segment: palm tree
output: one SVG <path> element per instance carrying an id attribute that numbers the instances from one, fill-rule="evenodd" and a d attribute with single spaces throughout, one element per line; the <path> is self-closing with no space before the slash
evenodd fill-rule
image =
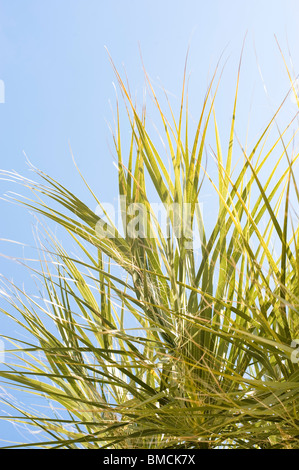
<path id="1" fill-rule="evenodd" d="M 295 166 L 298 156 L 292 149 L 295 136 L 290 134 L 291 122 L 269 143 L 275 129 L 277 117 L 284 103 L 279 107 L 249 151 L 234 137 L 240 67 L 238 73 L 228 149 L 225 153 L 220 140 L 215 108 L 217 68 L 208 88 L 192 140 L 188 118 L 188 98 L 185 69 L 180 110 L 177 121 L 171 108 L 163 111 L 148 76 L 146 80 L 161 120 L 165 148 L 169 154 L 170 169 L 148 130 L 145 108 L 140 113 L 112 62 L 124 101 L 131 132 L 131 142 L 127 159 L 122 146 L 119 105 L 113 138 L 116 151 L 123 226 L 118 228 L 81 174 L 86 187 L 105 214 L 101 218 L 64 186 L 34 167 L 38 181 L 29 180 L 13 172 L 5 173 L 5 177 L 21 183 L 32 191 L 34 198 L 18 200 L 64 229 L 81 253 L 77 259 L 69 253 L 46 226 L 38 236 L 40 251 L 40 269 L 33 270 L 41 282 L 39 297 L 31 296 L 16 286 L 5 283 L 6 297 L 10 307 L 1 311 L 29 333 L 33 341 L 11 340 L 15 362 L 9 361 L 0 373 L 3 382 L 46 398 L 51 404 L 48 414 L 34 413 L 10 400 L 14 414 L 6 419 L 26 424 L 43 431 L 43 438 L 33 445 L 48 448 L 173 448 L 298 448 L 299 444 L 297 339 L 299 335 L 299 275 L 298 188 L 295 176 Z M 215 222 L 210 231 L 200 203 L 202 192 L 209 185 L 214 194 Z M 211 177 L 205 157 L 208 136 L 213 131 L 216 148 L 209 157 L 217 167 L 217 178 Z M 153 191 L 167 214 L 164 227 L 149 201 Z M 240 163 L 232 161 L 236 152 Z M 53 403 L 61 410 L 55 414 Z"/>

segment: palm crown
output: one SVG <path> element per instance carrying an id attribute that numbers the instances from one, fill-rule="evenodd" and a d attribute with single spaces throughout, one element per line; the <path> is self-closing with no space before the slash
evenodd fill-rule
<path id="1" fill-rule="evenodd" d="M 119 194 L 122 199 L 123 229 L 116 226 L 82 176 L 88 190 L 104 213 L 102 219 L 64 186 L 36 168 L 40 182 L 31 181 L 12 172 L 5 175 L 31 189 L 35 197 L 21 202 L 65 229 L 80 250 L 80 258 L 72 257 L 49 230 L 45 229 L 47 245 L 40 239 L 40 269 L 35 271 L 41 280 L 42 292 L 39 300 L 14 286 L 6 285 L 8 300 L 14 310 L 2 309 L 31 335 L 33 342 L 13 341 L 11 353 L 18 358 L 0 372 L 3 382 L 16 385 L 25 392 L 32 391 L 62 406 L 64 411 L 59 416 L 35 414 L 11 402 L 15 412 L 9 419 L 43 429 L 44 438 L 34 446 L 77 448 L 255 448 L 268 447 L 299 448 L 297 339 L 299 335 L 299 276 L 298 189 L 295 174 L 297 155 L 292 152 L 293 137 L 288 134 L 290 124 L 268 145 L 281 105 L 248 152 L 236 139 L 234 129 L 237 109 L 238 75 L 228 149 L 225 153 L 221 145 L 215 109 L 216 70 L 205 97 L 194 137 L 190 138 L 185 73 L 178 121 L 170 108 L 171 123 L 163 111 L 148 76 L 147 82 L 161 119 L 165 144 L 170 155 L 171 169 L 167 165 L 148 130 L 145 109 L 139 112 L 120 76 L 114 67 L 124 100 L 131 131 L 131 142 L 128 157 L 124 158 L 118 105 L 116 127 L 113 137 L 118 160 Z M 217 205 L 216 223 L 207 231 L 200 198 L 206 183 L 212 187 Z M 216 144 L 212 157 L 217 166 L 217 179 L 211 177 L 205 159 L 208 129 L 213 131 Z M 166 232 L 150 204 L 148 187 L 152 187 L 162 206 L 167 209 Z M 141 232 L 136 219 L 136 210 L 142 207 L 146 230 Z M 233 169 L 233 148 L 239 153 L 242 164 Z M 283 212 L 282 223 L 278 218 L 279 210 Z M 275 240 L 275 252 L 270 247 Z"/>

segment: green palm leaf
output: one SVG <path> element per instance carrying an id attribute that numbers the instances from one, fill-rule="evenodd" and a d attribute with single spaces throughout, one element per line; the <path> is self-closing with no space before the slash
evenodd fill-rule
<path id="1" fill-rule="evenodd" d="M 76 259 L 46 227 L 37 234 L 40 250 L 39 269 L 28 266 L 40 285 L 35 297 L 5 281 L 1 289 L 9 306 L 1 309 L 2 314 L 15 321 L 33 339 L 26 341 L 6 337 L 12 348 L 6 352 L 10 359 L 0 372 L 3 384 L 46 399 L 64 411 L 55 414 L 51 405 L 48 416 L 24 409 L 12 400 L 8 401 L 14 414 L 7 419 L 41 430 L 43 438 L 33 446 L 50 448 L 299 448 L 299 442 L 299 373 L 293 341 L 299 338 L 299 271 L 298 190 L 296 176 L 297 154 L 289 155 L 296 135 L 290 133 L 293 120 L 269 143 L 281 104 L 248 153 L 235 136 L 240 68 L 238 74 L 227 155 L 223 154 L 216 114 L 216 92 L 211 91 L 218 72 L 217 67 L 206 94 L 193 140 L 189 132 L 185 68 L 178 122 L 171 108 L 172 127 L 147 75 L 146 80 L 161 119 L 172 165 L 169 170 L 145 121 L 145 112 L 139 113 L 117 70 L 113 65 L 125 103 L 131 134 L 128 158 L 124 157 L 118 103 L 116 132 L 113 137 L 119 170 L 119 195 L 125 198 L 123 225 L 134 222 L 134 213 L 130 211 L 130 204 L 143 204 L 147 226 L 146 236 L 132 236 L 109 220 L 100 219 L 100 227 L 105 227 L 105 237 L 99 230 L 99 217 L 71 191 L 40 170 L 34 169 L 39 181 L 30 180 L 12 172 L 2 172 L 2 177 L 18 183 L 30 190 L 33 195 L 28 197 L 12 194 L 9 200 L 22 204 L 62 228 L 81 254 Z M 182 222 L 186 205 L 191 208 L 187 233 L 178 228 L 175 213 L 169 212 L 165 231 L 150 203 L 152 189 L 165 209 L 174 203 Z M 214 224 L 210 230 L 200 207 L 201 195 L 208 185 L 213 190 L 217 207 Z M 213 130 L 216 144 L 213 154 L 218 170 L 218 180 L 211 177 L 209 163 L 204 166 L 203 159 L 208 137 Z M 243 160 L 243 166 L 232 169 L 235 155 Z M 100 205 L 98 198 L 80 173 L 87 190 Z M 31 444 L 19 443 L 6 447 L 25 447 Z"/>

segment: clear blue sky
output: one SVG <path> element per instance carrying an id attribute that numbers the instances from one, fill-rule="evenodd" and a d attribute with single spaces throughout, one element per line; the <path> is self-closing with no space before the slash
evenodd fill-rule
<path id="1" fill-rule="evenodd" d="M 144 81 L 139 51 L 140 44 L 145 66 L 154 83 L 163 85 L 174 98 L 179 96 L 186 51 L 190 43 L 189 70 L 192 74 L 190 90 L 191 111 L 195 118 L 205 93 L 208 79 L 225 47 L 224 60 L 228 59 L 221 88 L 230 92 L 220 94 L 218 110 L 225 129 L 225 117 L 230 115 L 237 64 L 246 30 L 248 33 L 241 80 L 241 102 L 244 106 L 244 118 L 238 130 L 242 133 L 247 124 L 245 117 L 249 110 L 252 95 L 258 110 L 258 125 L 264 123 L 269 113 L 269 103 L 265 97 L 254 52 L 254 44 L 273 105 L 278 104 L 287 92 L 289 85 L 274 37 L 275 33 L 287 54 L 288 40 L 296 73 L 299 73 L 299 1 L 293 0 L 109 0 L 0 0 L 0 79 L 5 83 L 5 103 L 0 105 L 0 168 L 8 170 L 13 169 L 29 176 L 23 150 L 34 164 L 61 181 L 84 199 L 84 190 L 72 165 L 68 143 L 70 142 L 78 164 L 85 176 L 102 200 L 110 202 L 116 195 L 117 175 L 109 148 L 112 142 L 106 121 L 112 122 L 109 99 L 115 110 L 115 93 L 112 83 L 115 79 L 104 46 L 108 49 L 117 67 L 124 65 L 129 79 L 131 90 L 136 90 L 141 100 Z M 32 218 L 22 209 L 9 206 L 0 200 L 0 238 L 17 240 L 26 243 L 32 243 Z M 0 258 L 0 272 L 30 288 L 30 280 L 23 278 L 24 272 L 15 264 Z M 0 439 L 20 441 L 25 439 L 12 426 L 0 423 Z M 22 256 L 22 248 L 0 241 L 0 253 Z M 0 180 L 0 196 L 10 187 Z M 1 320 L 2 333 L 12 328 Z"/>

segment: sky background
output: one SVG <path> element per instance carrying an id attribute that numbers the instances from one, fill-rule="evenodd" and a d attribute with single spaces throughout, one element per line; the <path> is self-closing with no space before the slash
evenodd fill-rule
<path id="1" fill-rule="evenodd" d="M 85 189 L 72 163 L 69 146 L 71 145 L 77 164 L 101 200 L 107 202 L 113 201 L 117 194 L 117 171 L 113 165 L 112 140 L 108 124 L 113 122 L 111 107 L 115 111 L 114 75 L 105 46 L 109 51 L 117 68 L 126 71 L 131 88 L 142 103 L 144 80 L 140 51 L 147 71 L 156 87 L 165 88 L 176 106 L 180 95 L 185 58 L 189 45 L 188 72 L 190 76 L 190 113 L 197 119 L 210 77 L 222 53 L 225 66 L 218 99 L 216 103 L 220 128 L 225 138 L 232 110 L 232 103 L 238 63 L 244 38 L 247 33 L 241 76 L 238 131 L 244 137 L 250 112 L 254 108 L 250 129 L 252 138 L 288 92 L 289 83 L 275 39 L 275 33 L 288 61 L 290 50 L 295 74 L 299 72 L 299 2 L 295 0 L 209 0 L 108 0 L 0 0 L 0 78 L 5 86 L 5 103 L 0 104 L 0 169 L 15 170 L 30 177 L 24 151 L 32 163 L 60 181 L 78 196 L 89 202 Z M 31 215 L 23 209 L 8 204 L 0 199 L 0 239 L 11 239 L 32 245 L 32 227 L 35 222 Z M 0 257 L 0 273 L 18 283 L 24 283 L 29 290 L 34 286 L 16 263 Z M 29 437 L 13 426 L 0 421 L 0 441 L 24 441 Z M 23 256 L 23 247 L 0 240 L 0 253 L 10 256 Z M 15 334 L 15 327 L 0 316 L 0 334 Z M 8 190 L 19 190 L 0 180 L 0 197 Z M 257 64 L 259 64 L 269 94 L 267 98 Z M 0 416 L 8 410 L 0 403 Z M 293 104 L 290 100 L 287 110 L 294 112 Z"/>

